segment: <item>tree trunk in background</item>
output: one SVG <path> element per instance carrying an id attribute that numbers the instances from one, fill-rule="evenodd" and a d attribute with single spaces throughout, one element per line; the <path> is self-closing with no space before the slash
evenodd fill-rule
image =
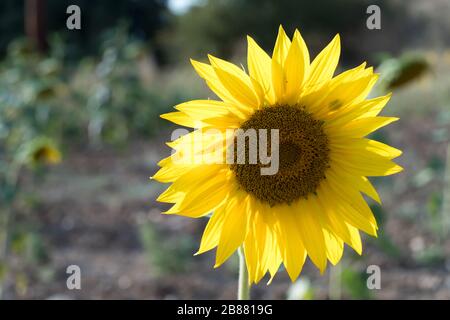
<path id="1" fill-rule="evenodd" d="M 40 52 L 45 52 L 48 48 L 46 26 L 46 0 L 26 0 L 25 5 L 25 27 L 26 35 Z"/>

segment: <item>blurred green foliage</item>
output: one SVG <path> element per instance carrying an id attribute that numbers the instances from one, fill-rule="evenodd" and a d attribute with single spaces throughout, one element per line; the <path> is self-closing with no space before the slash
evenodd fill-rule
<path id="1" fill-rule="evenodd" d="M 7 145 L 17 146 L 21 136 L 28 140 L 39 134 L 48 136 L 61 141 L 84 142 L 88 137 L 95 145 L 103 142 L 124 143 L 130 135 L 148 136 L 160 130 L 159 114 L 186 97 L 188 90 L 179 86 L 172 93 L 170 86 L 166 87 L 161 82 L 153 61 L 146 45 L 130 35 L 128 25 L 122 24 L 102 35 L 103 41 L 98 45 L 102 52 L 99 57 L 87 57 L 74 64 L 67 62 L 67 47 L 60 37 L 55 36 L 51 43 L 51 53 L 46 57 L 33 52 L 27 42 L 23 40 L 15 41 L 10 45 L 7 56 L 0 65 L 0 137 L 8 137 Z"/>
<path id="2" fill-rule="evenodd" d="M 386 59 L 382 62 L 377 71 L 381 74 L 380 83 L 379 85 L 386 91 L 390 91 L 395 90 L 409 84 L 413 81 L 418 79 L 431 69 L 429 64 L 423 55 L 408 53 L 399 57 Z"/>
<path id="3" fill-rule="evenodd" d="M 71 59 L 98 52 L 98 44 L 101 40 L 101 35 L 122 20 L 131 21 L 130 31 L 133 35 L 154 45 L 155 36 L 158 30 L 168 24 L 167 18 L 168 12 L 166 0 L 115 0 L 113 5 L 108 0 L 46 0 L 47 14 L 46 22 L 48 34 L 60 33 L 69 48 L 68 53 Z M 24 1 L 10 0 L 1 0 L 0 5 L 0 53 L 4 52 L 11 41 L 23 36 L 24 28 Z M 69 5 L 77 5 L 81 8 L 82 18 L 82 29 L 78 32 L 72 32 L 66 28 L 66 20 L 68 16 L 66 10 Z"/>
<path id="4" fill-rule="evenodd" d="M 77 100 L 77 106 L 85 109 L 85 113 L 78 111 L 79 115 L 84 113 L 84 119 L 81 119 L 81 127 L 85 128 L 91 142 L 98 144 L 103 140 L 113 143 L 125 142 L 130 134 L 147 135 L 158 132 L 159 117 L 174 101 L 166 100 L 161 94 L 156 72 L 153 68 L 146 45 L 142 42 L 129 36 L 127 25 L 120 25 L 118 28 L 111 30 L 105 35 L 105 39 L 101 45 L 101 54 L 100 59 L 87 58 L 82 60 L 74 70 L 70 87 Z M 151 74 L 145 74 L 146 71 L 155 72 L 153 79 Z"/>
<path id="5" fill-rule="evenodd" d="M 385 227 L 388 217 L 384 211 L 381 205 L 377 204 L 370 205 L 370 207 L 375 217 L 378 224 L 378 238 L 368 238 L 369 242 L 373 243 L 376 246 L 384 253 L 389 256 L 393 259 L 398 259 L 402 257 L 402 253 L 400 249 L 396 246 L 387 232 L 385 232 Z"/>
<path id="6" fill-rule="evenodd" d="M 245 39 L 245 35 L 249 34 L 257 40 L 265 50 L 271 51 L 274 44 L 274 34 L 281 23 L 288 33 L 292 34 L 295 28 L 299 28 L 314 49 L 320 46 L 338 32 L 345 38 L 358 32 L 367 33 L 366 22 L 366 8 L 373 2 L 364 0 L 324 0 L 319 3 L 313 1 L 269 0 L 210 0 L 201 2 L 187 13 L 181 16 L 175 16 L 171 24 L 173 30 L 167 33 L 165 42 L 170 48 L 169 53 L 175 59 L 185 59 L 190 56 L 197 57 L 204 57 L 206 53 L 227 57 L 235 53 L 236 44 Z M 376 3 L 383 8 L 383 19 L 387 20 L 404 4 L 381 0 Z M 364 49 L 359 46 L 344 46 L 345 58 L 355 56 Z"/>
<path id="7" fill-rule="evenodd" d="M 178 235 L 176 238 L 164 238 L 164 234 L 156 229 L 151 223 L 142 223 L 140 226 L 139 231 L 141 242 L 151 263 L 152 267 L 156 268 L 156 272 L 161 275 L 182 272 L 188 270 L 192 255 L 196 248 L 197 244 L 191 237 Z"/>
<path id="8" fill-rule="evenodd" d="M 48 164 L 58 164 L 62 159 L 62 152 L 88 142 L 97 148 L 103 144 L 123 145 L 131 137 L 147 137 L 161 131 L 166 122 L 159 120 L 159 115 L 178 102 L 189 98 L 190 90 L 178 73 L 173 73 L 173 78 L 163 82 L 146 44 L 131 35 L 129 25 L 124 23 L 104 33 L 99 44 L 100 56 L 86 57 L 74 63 L 68 55 L 68 45 L 57 34 L 52 37 L 48 54 L 44 55 L 35 52 L 25 39 L 15 40 L 9 45 L 6 56 L 0 63 L 0 264 L 4 274 L 10 274 L 9 256 L 13 255 L 31 263 L 46 263 L 46 250 L 39 234 L 40 222 L 28 213 L 34 208 L 26 204 L 26 199 L 31 197 L 33 186 L 41 183 Z M 10 276 L 23 278 L 22 286 L 16 290 L 25 291 L 27 280 L 19 273 Z"/>
<path id="9" fill-rule="evenodd" d="M 349 266 L 342 270 L 341 278 L 343 289 L 346 295 L 353 299 L 372 299 L 372 294 L 370 290 L 367 286 L 367 273 L 354 270 Z"/>

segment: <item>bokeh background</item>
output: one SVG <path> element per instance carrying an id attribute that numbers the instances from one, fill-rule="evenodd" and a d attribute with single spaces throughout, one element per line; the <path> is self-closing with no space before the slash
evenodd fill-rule
<path id="1" fill-rule="evenodd" d="M 382 207 L 370 202 L 380 224 L 379 239 L 364 237 L 364 254 L 360 257 L 347 248 L 343 262 L 322 275 L 307 261 L 299 281 L 292 285 L 285 272 L 280 272 L 269 287 L 263 282 L 253 288 L 252 296 L 257 299 L 450 299 L 450 149 L 450 4 L 448 0 L 373 1 L 353 0 L 279 1 L 263 0 L 118 0 L 113 2 L 104 0 L 1 0 L 0 7 L 0 291 L 1 299 L 192 299 L 235 298 L 238 258 L 234 257 L 218 269 L 214 269 L 214 252 L 194 257 L 206 220 L 160 215 L 167 208 L 154 200 L 165 186 L 148 179 L 157 169 L 156 162 L 171 151 L 164 145 L 175 127 L 159 118 L 159 114 L 169 111 L 176 104 L 190 99 L 213 97 L 191 67 L 189 57 L 205 61 L 207 52 L 246 66 L 246 34 L 251 35 L 270 53 L 281 23 L 290 34 L 299 27 L 314 56 L 339 31 L 342 39 L 341 70 L 367 61 L 383 75 L 374 95 L 393 90 L 394 95 L 384 113 L 402 118 L 373 137 L 405 151 L 399 162 L 406 170 L 397 176 L 374 180 L 383 201 Z M 66 7 L 75 3 L 81 7 L 81 30 L 66 30 Z M 372 263 L 381 267 L 381 290 L 368 290 L 366 268 Z M 381 7 L 381 30 L 368 30 L 366 9 L 371 3 Z M 68 290 L 66 268 L 73 263 L 81 268 L 81 290 Z"/>

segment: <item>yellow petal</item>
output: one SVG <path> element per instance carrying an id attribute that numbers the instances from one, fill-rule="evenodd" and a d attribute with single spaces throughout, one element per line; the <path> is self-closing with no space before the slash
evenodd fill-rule
<path id="1" fill-rule="evenodd" d="M 287 36 L 282 26 L 280 25 L 278 34 L 276 42 L 273 51 L 271 68 L 272 74 L 272 84 L 274 91 L 276 99 L 276 103 L 281 104 L 285 103 L 286 76 L 283 69 L 285 64 L 285 61 L 289 51 L 291 45 L 291 41 Z"/>
<path id="2" fill-rule="evenodd" d="M 274 48 L 272 58 L 272 60 L 275 60 L 279 65 L 284 66 L 284 63 L 288 53 L 291 43 L 282 26 L 280 24 L 278 34 Z"/>
<path id="3" fill-rule="evenodd" d="M 257 109 L 260 107 L 261 103 L 253 88 L 249 86 L 240 78 L 229 72 L 219 68 L 213 67 L 218 77 L 222 84 L 228 91 L 240 104 L 248 107 L 253 109 Z"/>
<path id="4" fill-rule="evenodd" d="M 201 254 L 214 248 L 218 245 L 226 214 L 225 210 L 226 208 L 226 204 L 222 205 L 222 206 L 215 210 L 208 222 L 203 234 L 198 252 L 195 255 Z"/>
<path id="5" fill-rule="evenodd" d="M 257 105 L 261 105 L 264 101 L 264 91 L 261 86 L 258 82 L 254 82 L 245 72 L 245 71 L 235 65 L 234 64 L 219 58 L 215 57 L 211 55 L 208 55 L 211 64 L 214 68 L 218 68 L 223 70 L 231 74 L 245 83 L 248 88 L 253 89 L 253 94 L 257 94 L 256 95 L 259 101 Z"/>
<path id="6" fill-rule="evenodd" d="M 338 33 L 333 39 L 318 55 L 311 64 L 311 71 L 309 77 L 307 86 L 315 86 L 320 85 L 327 81 L 331 79 L 333 75 L 338 64 L 340 53 L 340 38 Z"/>
<path id="7" fill-rule="evenodd" d="M 343 241 L 333 233 L 325 229 L 323 229 L 324 236 L 326 247 L 327 256 L 330 262 L 334 265 L 336 265 L 340 260 L 343 254 L 344 247 L 343 245 Z"/>
<path id="8" fill-rule="evenodd" d="M 352 158 L 342 159 L 338 156 L 335 156 L 332 152 L 332 160 L 334 163 L 332 164 L 340 167 L 351 174 L 355 175 L 368 176 L 385 176 L 394 174 L 402 171 L 403 168 L 387 158 L 374 153 L 370 154 L 366 156 L 356 156 Z"/>
<path id="9" fill-rule="evenodd" d="M 362 191 L 377 202 L 381 204 L 381 200 L 377 192 L 370 182 L 366 177 L 351 174 L 351 173 L 339 166 L 340 167 L 336 167 L 330 168 L 327 174 L 331 173 L 334 178 L 359 191 Z"/>
<path id="10" fill-rule="evenodd" d="M 321 101 L 315 113 L 317 117 L 322 118 L 327 117 L 327 119 L 331 117 L 333 113 L 342 113 L 346 112 L 348 105 L 355 104 L 363 100 L 366 96 L 369 88 L 378 76 L 379 75 L 368 75 L 347 81 L 342 81 L 334 83 L 334 78 L 330 83 L 330 89 L 327 96 Z"/>
<path id="11" fill-rule="evenodd" d="M 344 221 L 365 232 L 370 235 L 376 236 L 377 227 L 376 222 L 370 209 L 365 202 L 361 195 L 353 194 L 350 199 L 342 190 L 338 190 L 335 188 L 331 188 L 330 183 L 323 183 L 323 191 L 327 194 L 327 198 L 331 200 L 335 207 L 334 209 Z"/>
<path id="12" fill-rule="evenodd" d="M 334 154 L 338 154 L 340 156 L 344 158 L 352 158 L 360 156 L 365 157 L 370 157 L 374 153 L 381 156 L 385 157 L 389 159 L 393 159 L 401 155 L 402 151 L 377 141 L 364 138 L 365 139 L 357 138 L 346 138 L 338 139 L 334 137 L 332 140 L 331 146 Z"/>
<path id="13" fill-rule="evenodd" d="M 223 224 L 218 247 L 217 247 L 215 268 L 218 267 L 234 253 L 243 242 L 247 232 L 247 204 L 246 195 L 242 192 L 237 192 L 235 196 L 230 197 L 226 210 L 226 215 Z"/>
<path id="14" fill-rule="evenodd" d="M 228 116 L 232 115 L 230 109 L 225 103 L 221 101 L 207 100 L 194 100 L 176 105 L 175 109 L 182 112 L 192 118 L 200 120 L 211 118 L 213 117 Z"/>
<path id="15" fill-rule="evenodd" d="M 371 117 L 365 118 L 357 119 L 340 128 L 339 133 L 337 131 L 335 134 L 336 137 L 349 137 L 360 138 L 364 137 L 373 132 L 400 119 L 396 117 Z"/>
<path id="16" fill-rule="evenodd" d="M 248 43 L 248 47 L 247 60 L 250 77 L 254 79 L 262 85 L 267 100 L 269 104 L 273 105 L 275 102 L 275 96 L 272 88 L 271 81 L 272 77 L 271 64 L 271 59 L 265 51 L 258 46 L 258 45 L 251 37 L 247 36 Z"/>
<path id="17" fill-rule="evenodd" d="M 270 245 L 271 239 L 267 226 L 261 218 L 257 211 L 252 210 L 251 215 L 249 219 L 250 223 L 248 228 L 248 232 L 244 242 L 244 250 L 245 256 L 249 277 L 249 283 L 258 283 L 267 271 L 269 267 L 267 262 L 269 254 L 266 251 Z M 269 250 L 273 249 L 271 246 Z"/>
<path id="18" fill-rule="evenodd" d="M 317 217 L 316 213 L 308 200 L 300 200 L 297 206 L 298 210 L 296 216 L 296 221 L 298 225 L 303 243 L 311 260 L 319 269 L 323 273 L 326 267 L 327 260 L 325 243 L 323 229 Z"/>
<path id="19" fill-rule="evenodd" d="M 158 197 L 157 201 L 163 202 L 167 202 L 171 203 L 176 201 L 173 201 L 173 195 L 181 193 L 184 196 L 179 199 L 183 199 L 186 192 L 191 186 L 194 187 L 206 181 L 208 181 L 219 175 L 223 170 L 224 167 L 220 165 L 189 165 L 183 174 L 177 176 L 173 183 Z"/>
<path id="20" fill-rule="evenodd" d="M 338 128 L 343 125 L 352 121 L 359 118 L 376 117 L 382 110 L 390 99 L 391 94 L 387 94 L 387 95 L 367 100 L 362 101 L 358 103 L 350 105 L 339 113 L 333 113 L 325 125 L 330 128 L 334 127 Z"/>
<path id="21" fill-rule="evenodd" d="M 264 256 L 262 268 L 266 271 L 268 269 L 271 276 L 268 282 L 269 285 L 274 278 L 283 260 L 283 258 L 286 254 L 284 248 L 285 239 L 280 229 L 280 223 L 278 219 L 279 216 L 274 214 L 273 208 L 266 204 L 263 204 L 253 199 L 252 207 L 255 207 L 258 212 L 260 218 L 266 223 L 267 227 L 265 246 L 263 256 Z M 306 252 L 303 252 L 304 256 L 303 261 L 306 257 Z M 295 271 L 292 275 L 295 276 Z"/>
<path id="22" fill-rule="evenodd" d="M 297 225 L 295 215 L 299 215 L 292 206 L 282 205 L 277 208 L 277 216 L 279 221 L 280 237 L 281 242 L 280 249 L 284 264 L 291 280 L 295 281 L 302 269 L 306 258 L 306 252 L 305 247 L 302 242 L 301 231 Z"/>
<path id="23" fill-rule="evenodd" d="M 205 124 L 198 120 L 192 118 L 182 112 L 169 112 L 171 113 L 161 114 L 160 117 L 162 118 L 170 121 L 176 124 L 187 127 L 196 128 L 200 128 L 205 126 Z"/>
<path id="24" fill-rule="evenodd" d="M 177 178 L 184 174 L 188 171 L 194 166 L 190 165 L 168 165 L 170 166 L 165 166 L 159 169 L 151 178 L 155 180 L 163 183 L 167 183 L 175 181 Z"/>
<path id="25" fill-rule="evenodd" d="M 319 187 L 317 192 L 318 194 L 316 198 L 320 209 L 326 214 L 327 224 L 334 233 L 348 244 L 359 254 L 361 254 L 362 246 L 358 231 L 357 233 L 349 230 L 352 229 L 356 229 L 345 222 L 336 209 L 335 199 L 328 196 L 323 187 Z M 359 243 L 357 241 L 359 238 Z"/>
<path id="26" fill-rule="evenodd" d="M 332 110 L 336 115 L 335 111 L 342 110 L 345 106 L 343 103 L 339 102 L 339 95 L 344 95 L 345 92 L 336 91 L 336 88 L 344 83 L 352 83 L 356 80 L 373 74 L 371 72 L 365 69 L 366 62 L 354 68 L 346 71 L 331 79 L 329 79 L 314 86 L 312 86 L 308 83 L 303 89 L 302 95 L 300 101 L 300 103 L 306 106 L 313 113 L 318 117 L 324 118 L 325 115 L 327 120 L 333 118 Z"/>
<path id="27" fill-rule="evenodd" d="M 167 214 L 176 214 L 193 218 L 198 218 L 206 215 L 210 213 L 226 200 L 229 194 L 232 190 L 232 186 L 229 182 L 227 175 L 223 173 L 219 173 L 208 181 L 192 185 L 185 191 L 183 199 L 177 201 L 175 205 L 165 212 Z M 180 181 L 176 180 L 171 187 Z"/>
<path id="28" fill-rule="evenodd" d="M 294 104 L 296 103 L 301 92 L 302 86 L 305 79 L 307 78 L 309 70 L 309 55 L 308 50 L 305 43 L 298 30 L 296 30 L 294 34 L 294 38 L 287 55 L 284 67 L 285 72 L 286 76 L 286 99 L 289 104 Z"/>
<path id="29" fill-rule="evenodd" d="M 350 241 L 348 242 L 351 247 L 360 255 L 362 254 L 362 243 L 361 239 L 360 234 L 357 228 L 350 225 L 346 223 L 348 229 L 350 234 Z"/>
<path id="30" fill-rule="evenodd" d="M 243 104 L 238 100 L 223 86 L 216 73 L 213 67 L 207 64 L 196 61 L 192 59 L 190 60 L 196 71 L 206 82 L 209 87 L 218 97 L 229 105 L 236 107 L 239 111 L 245 115 L 250 115 L 253 109 Z"/>
<path id="31" fill-rule="evenodd" d="M 284 74 L 282 65 L 276 60 L 272 58 L 272 84 L 275 95 L 276 103 L 280 104 L 284 104 L 286 102 L 285 99 L 285 95 L 286 79 L 285 74 Z"/>

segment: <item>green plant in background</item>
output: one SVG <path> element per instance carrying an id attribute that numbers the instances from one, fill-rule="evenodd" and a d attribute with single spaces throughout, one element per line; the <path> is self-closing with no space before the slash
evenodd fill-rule
<path id="1" fill-rule="evenodd" d="M 45 55 L 37 53 L 26 39 L 15 40 L 8 47 L 5 57 L 0 62 L 0 242 L 0 279 L 3 290 L 7 284 L 15 283 L 17 292 L 24 292 L 27 282 L 26 277 L 17 270 L 14 274 L 10 272 L 10 256 L 18 256 L 28 261 L 45 261 L 45 247 L 39 234 L 39 221 L 29 214 L 34 204 L 28 201 L 35 196 L 29 188 L 40 183 L 45 176 L 47 166 L 60 163 L 62 155 L 59 146 L 70 149 L 87 141 L 97 147 L 107 144 L 122 145 L 132 137 L 148 137 L 161 130 L 165 124 L 157 116 L 181 99 L 189 99 L 197 89 L 186 85 L 185 74 L 165 72 L 165 78 L 157 69 L 147 44 L 130 36 L 128 24 L 123 23 L 99 36 L 100 57 L 87 57 L 76 61 L 69 53 L 70 47 L 59 34 L 51 36 L 49 52 Z M 156 264 L 168 265 L 171 270 L 172 263 L 156 253 Z M 13 276 L 15 281 L 8 282 L 8 278 Z"/>
<path id="2" fill-rule="evenodd" d="M 385 59 L 378 68 L 378 70 L 382 76 L 380 80 L 380 88 L 385 91 L 393 91 L 407 85 L 423 76 L 431 67 L 423 55 L 410 53 L 406 53 L 398 57 Z"/>
<path id="3" fill-rule="evenodd" d="M 112 144 L 123 144 L 131 137 L 148 137 L 161 130 L 165 124 L 159 120 L 158 115 L 181 99 L 189 98 L 194 95 L 196 89 L 185 85 L 187 81 L 164 78 L 159 71 L 148 47 L 145 43 L 130 36 L 128 24 L 123 23 L 104 33 L 100 38 L 100 57 L 87 57 L 77 61 L 68 60 L 69 47 L 59 35 L 55 35 L 51 38 L 49 54 L 44 56 L 33 52 L 29 43 L 25 40 L 15 40 L 9 47 L 6 57 L 0 64 L 0 102 L 4 117 L 0 125 L 0 136 L 5 134 L 14 135 L 20 131 L 19 135 L 35 136 L 34 129 L 62 142 L 81 143 L 88 139 L 92 145 L 99 146 L 105 143 Z M 14 133 L 9 132 L 7 127 L 14 125 Z M 12 140 L 12 146 L 17 144 Z"/>
<path id="4" fill-rule="evenodd" d="M 394 244 L 390 236 L 384 231 L 386 222 L 387 216 L 380 205 L 374 204 L 376 205 L 371 205 L 372 212 L 373 212 L 379 224 L 380 228 L 377 241 L 370 241 L 380 249 L 387 255 L 393 259 L 398 259 L 402 258 L 402 254 L 400 249 Z"/>
<path id="5" fill-rule="evenodd" d="M 9 47 L 7 56 L 0 65 L 0 229 L 0 241 L 1 293 L 3 297 L 5 287 L 11 283 L 19 294 L 23 294 L 27 289 L 28 276 L 18 268 L 11 269 L 17 259 L 39 262 L 44 261 L 45 250 L 37 230 L 40 225 L 32 223 L 35 219 L 28 214 L 33 204 L 29 201 L 31 190 L 25 190 L 25 184 L 30 185 L 39 183 L 44 176 L 46 166 L 58 164 L 61 160 L 61 153 L 57 143 L 63 135 L 64 122 L 54 121 L 53 118 L 59 119 L 68 118 L 60 116 L 63 110 L 58 106 L 58 100 L 64 100 L 65 93 L 63 77 L 61 73 L 62 62 L 57 55 L 50 57 L 43 57 L 33 52 L 26 41 L 20 40 L 12 43 Z"/>
<path id="6" fill-rule="evenodd" d="M 353 299 L 369 299 L 373 298 L 372 292 L 368 289 L 366 281 L 367 281 L 367 275 L 365 272 L 355 271 L 351 266 L 347 266 L 342 269 L 341 277 L 342 285 L 344 291 L 346 295 Z"/>
<path id="7" fill-rule="evenodd" d="M 178 237 L 174 239 L 165 239 L 162 233 L 157 230 L 151 223 L 140 223 L 139 229 L 139 233 L 142 245 L 143 246 L 151 264 L 156 270 L 159 275 L 171 274 L 186 271 L 189 267 L 189 262 L 193 251 L 195 251 L 196 245 L 195 241 L 191 238 L 186 236 L 182 238 Z"/>
<path id="8" fill-rule="evenodd" d="M 70 89 L 77 107 L 85 111 L 84 116 L 79 125 L 86 134 L 92 146 L 98 146 L 104 143 L 113 144 L 123 144 L 131 137 L 147 137 L 161 131 L 164 125 L 159 119 L 158 115 L 180 99 L 193 96 L 192 88 L 182 79 L 177 83 L 166 78 L 158 71 L 149 47 L 145 43 L 130 36 L 127 23 L 122 23 L 117 27 L 106 32 L 100 45 L 101 52 L 100 59 L 88 58 L 82 59 L 73 71 L 70 80 Z"/>
<path id="9" fill-rule="evenodd" d="M 24 171 L 37 172 L 42 173 L 43 166 L 50 164 L 58 164 L 61 160 L 61 155 L 54 143 L 50 138 L 41 137 L 32 139 L 29 141 L 24 141 L 15 149 L 9 150 L 3 147 L 0 153 L 0 243 L 1 246 L 0 251 L 0 296 L 3 296 L 5 287 L 7 283 L 10 269 L 11 254 L 22 256 L 27 260 L 37 262 L 41 262 L 46 254 L 39 236 L 27 221 L 27 211 L 23 206 L 28 194 L 23 188 L 21 180 Z M 19 272 L 13 272 L 15 288 L 18 293 L 26 291 L 27 276 L 19 270 Z M 0 141 L 2 146 L 5 146 L 8 141 Z M 33 175 L 37 178 L 42 177 L 42 175 Z"/>

